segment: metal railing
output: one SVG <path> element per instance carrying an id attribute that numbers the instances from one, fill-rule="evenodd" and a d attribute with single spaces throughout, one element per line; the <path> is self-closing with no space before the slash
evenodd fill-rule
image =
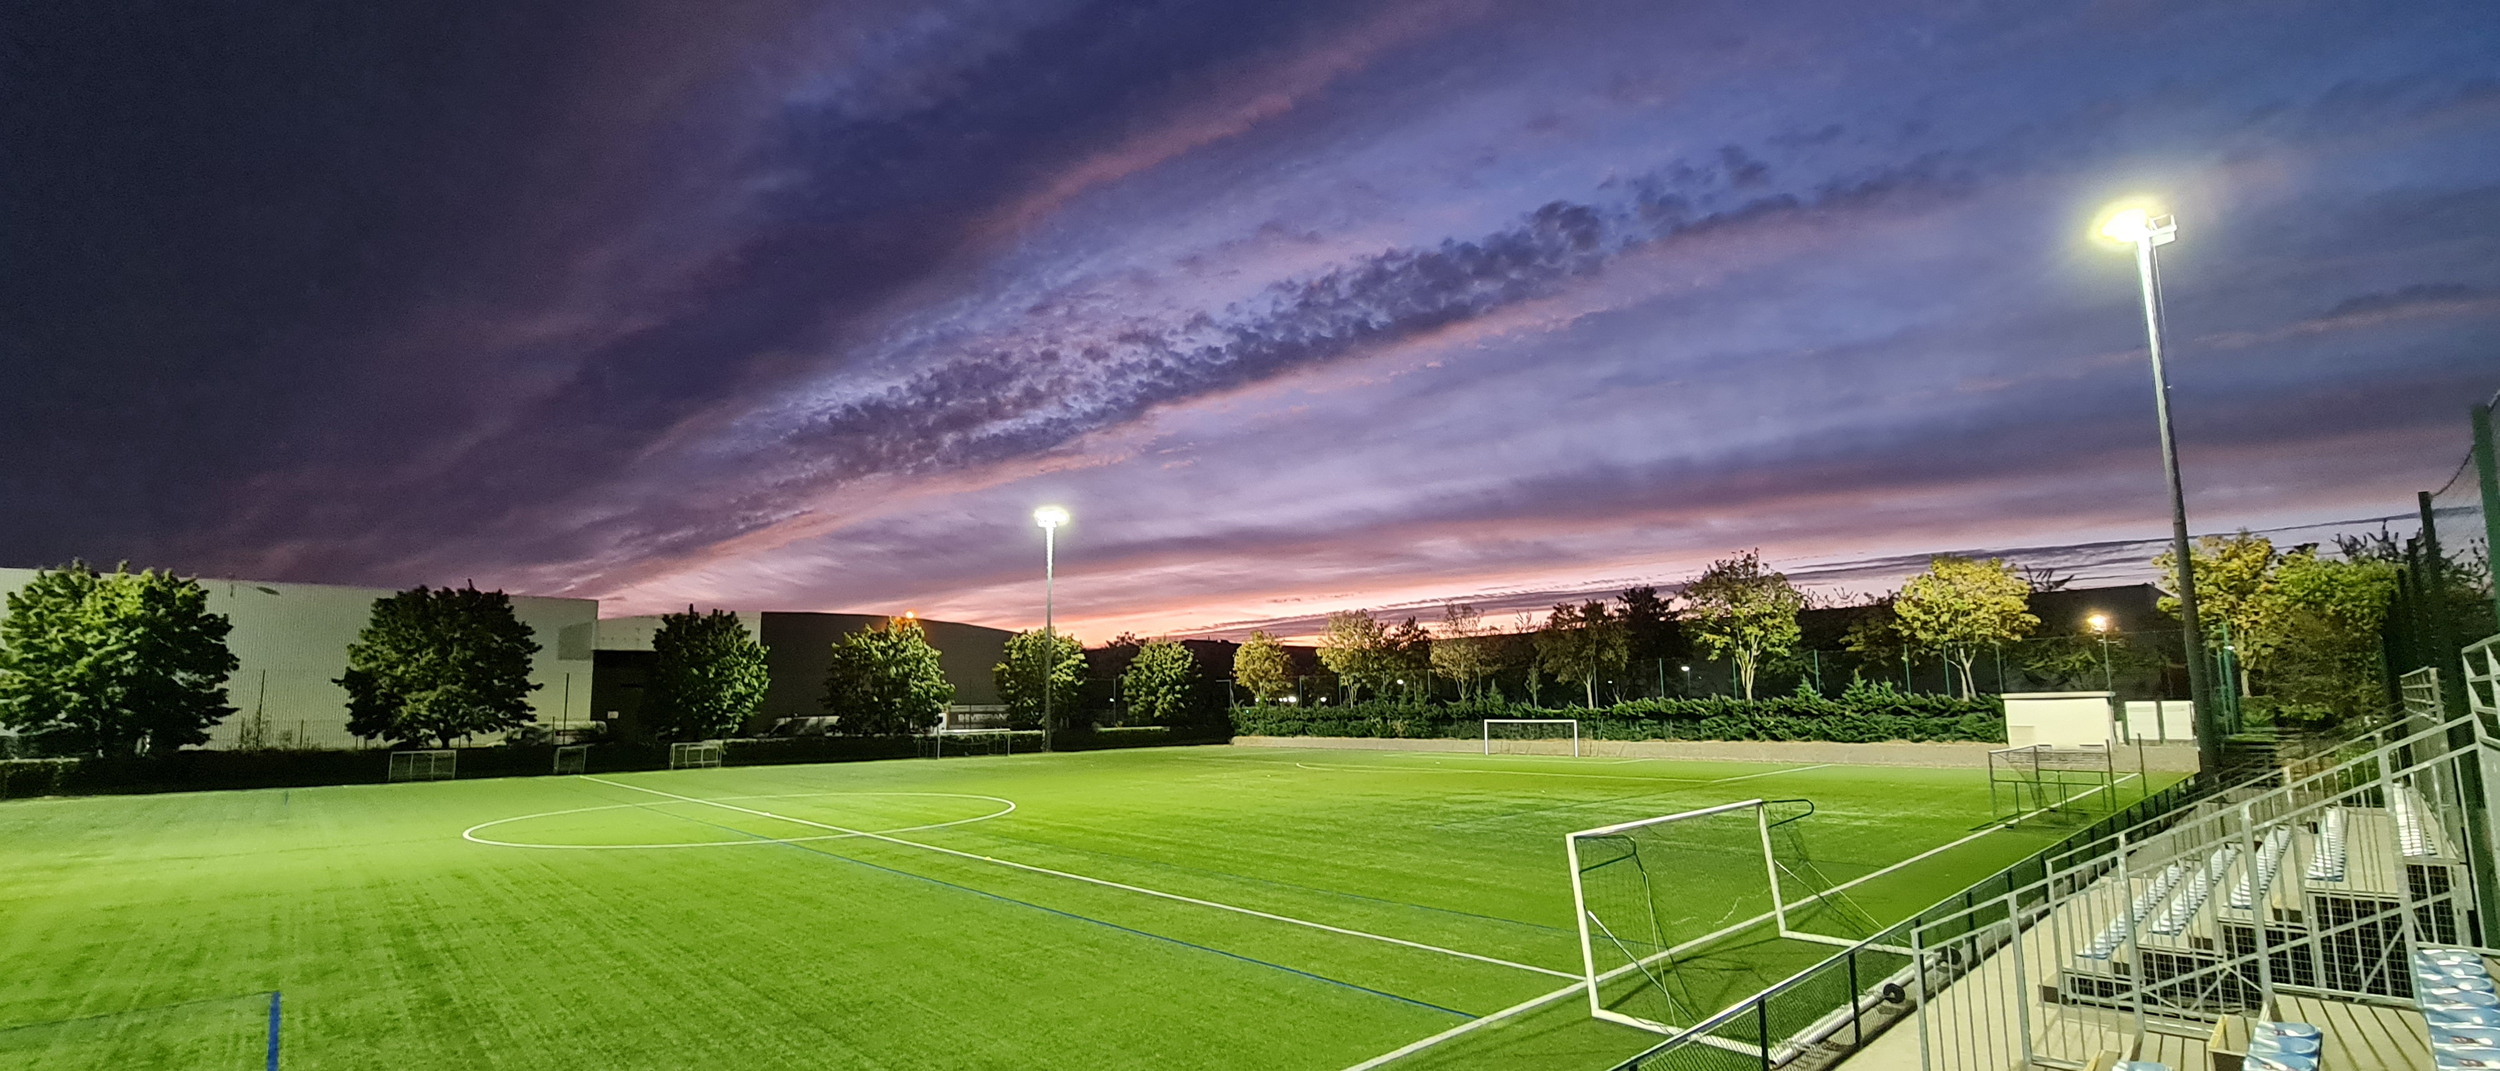
<path id="1" fill-rule="evenodd" d="M 2405 957 L 2412 946 L 2480 943 L 2473 906 L 2490 883 L 2480 794 L 2481 768 L 2500 752 L 2475 715 L 2451 720 L 2417 719 L 2415 732 L 2385 735 L 2367 752 L 2306 776 L 2271 776 L 2211 797 L 2055 858 L 2036 880 L 1911 928 L 1922 1061 L 1932 1071 L 1999 1071 L 2011 1067 L 2083 1067 L 2105 1052 L 2132 1053 L 2149 1030 L 2193 1031 L 2221 1016 L 2260 1010 L 2281 990 L 2362 1003 L 2403 1002 L 2412 995 Z"/>

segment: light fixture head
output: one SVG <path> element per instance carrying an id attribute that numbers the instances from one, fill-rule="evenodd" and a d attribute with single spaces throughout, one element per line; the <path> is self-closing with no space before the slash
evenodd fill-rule
<path id="1" fill-rule="evenodd" d="M 2096 232 L 2102 237 L 2129 245 L 2148 243 L 2154 246 L 2166 245 L 2176 240 L 2177 227 L 2172 215 L 2158 214 L 2152 209 L 2138 203 L 2119 207 L 2105 214 Z"/>
<path id="2" fill-rule="evenodd" d="M 2107 614 L 2097 612 L 2090 615 L 2087 619 L 2090 628 L 2096 632 L 2106 632 L 2111 622 Z"/>
<path id="3" fill-rule="evenodd" d="M 1068 512 L 1063 508 L 1056 506 L 1046 506 L 1035 509 L 1032 517 L 1039 528 L 1052 529 L 1067 523 L 1070 518 Z"/>

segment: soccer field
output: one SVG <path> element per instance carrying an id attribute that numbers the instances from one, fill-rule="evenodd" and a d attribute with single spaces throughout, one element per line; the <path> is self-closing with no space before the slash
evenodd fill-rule
<path id="1" fill-rule="evenodd" d="M 1754 797 L 1811 798 L 1800 832 L 1821 872 L 1843 881 L 1958 841 L 1964 843 L 1850 890 L 1857 905 L 1890 922 L 2071 832 L 2051 821 L 1992 832 L 1984 771 L 1207 747 L 3 802 L 0 806 L 0 1068 L 261 1067 L 275 990 L 284 1068 L 1341 1068 L 1574 983 L 1581 968 L 1562 836 L 1568 831 Z M 1657 1038 L 1594 1019 L 1572 998 L 1467 1035 L 1393 1066 L 1604 1068 Z M 1733 1001 L 1802 965 L 1769 956 L 1759 966 L 1719 971 L 1717 991 Z"/>

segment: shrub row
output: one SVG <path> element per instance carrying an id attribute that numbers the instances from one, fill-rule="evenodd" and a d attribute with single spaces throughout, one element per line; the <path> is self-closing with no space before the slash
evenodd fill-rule
<path id="1" fill-rule="evenodd" d="M 362 750 L 186 750 L 159 757 L 0 760 L 0 799 L 57 795 L 289 787 L 386 782 L 389 749 Z M 800 736 L 727 741 L 723 762 L 730 766 L 842 762 L 916 757 L 921 743 L 913 737 Z M 456 769 L 460 779 L 550 774 L 556 747 L 545 743 L 457 749 Z M 1224 742 L 1223 735 L 1159 727 L 1077 729 L 1056 735 L 1054 749 L 1072 751 Z M 588 773 L 665 769 L 668 763 L 669 745 L 598 742 L 588 752 Z M 1017 734 L 1014 750 L 1038 749 L 1039 732 Z"/>
<path id="2" fill-rule="evenodd" d="M 1637 700 L 1599 709 L 1536 707 L 1495 702 L 1432 705 L 1395 701 L 1369 701 L 1341 707 L 1254 706 L 1234 711 L 1235 731 L 1242 735 L 1404 738 L 1476 738 L 1487 718 L 1575 718 L 1584 737 L 1608 740 L 1837 741 L 2005 741 L 2003 706 L 1991 696 L 1973 700 L 1927 695 L 1851 695 L 1837 699 L 1796 696 L 1754 700 L 1719 698 Z"/>

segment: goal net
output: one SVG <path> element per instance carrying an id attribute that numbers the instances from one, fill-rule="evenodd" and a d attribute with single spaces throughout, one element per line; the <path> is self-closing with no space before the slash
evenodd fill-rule
<path id="1" fill-rule="evenodd" d="M 1988 754 L 1991 801 L 1995 816 L 2016 818 L 2071 809 L 2110 811 L 2115 809 L 2116 772 L 2111 748 L 2099 746 L 2065 748 L 2041 745 L 1990 750 Z"/>
<path id="2" fill-rule="evenodd" d="M 1484 755 L 1508 754 L 1581 755 L 1579 723 L 1576 719 L 1484 719 L 1482 725 Z"/>
<path id="3" fill-rule="evenodd" d="M 588 745 L 569 745 L 557 747 L 554 755 L 553 772 L 558 775 L 573 774 L 581 774 L 586 772 Z"/>
<path id="4" fill-rule="evenodd" d="M 714 768 L 722 765 L 723 745 L 719 740 L 671 744 L 670 769 L 693 768 Z"/>
<path id="5" fill-rule="evenodd" d="M 1008 755 L 1013 753 L 1013 731 L 1005 728 L 981 728 L 977 729 L 941 729 L 922 737 L 920 748 L 923 756 L 934 758 L 992 755 Z"/>
<path id="6" fill-rule="evenodd" d="M 1875 932 L 1873 920 L 1812 862 L 1799 823 L 1813 813 L 1811 801 L 1755 799 L 1571 833 L 1566 841 L 1591 1015 L 1670 1036 L 1694 1025 Z"/>
<path id="7" fill-rule="evenodd" d="M 453 750 L 411 750 L 391 752 L 388 778 L 391 782 L 454 779 L 457 753 Z"/>

